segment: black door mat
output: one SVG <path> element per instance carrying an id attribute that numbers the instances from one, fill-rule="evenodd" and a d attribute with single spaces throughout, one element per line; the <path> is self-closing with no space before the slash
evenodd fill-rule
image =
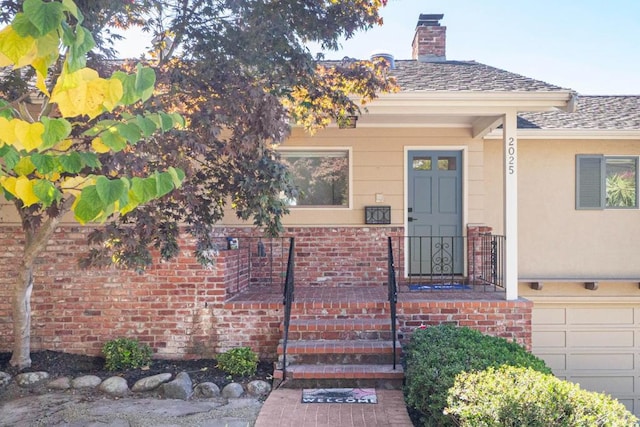
<path id="1" fill-rule="evenodd" d="M 328 388 L 324 389 L 302 389 L 302 403 L 333 403 L 356 404 L 377 404 L 377 397 L 375 389 L 371 388 Z"/>
<path id="2" fill-rule="evenodd" d="M 466 284 L 458 283 L 426 283 L 424 284 L 410 284 L 409 289 L 413 291 L 426 290 L 431 290 L 435 291 L 440 290 L 468 290 L 472 288 Z"/>

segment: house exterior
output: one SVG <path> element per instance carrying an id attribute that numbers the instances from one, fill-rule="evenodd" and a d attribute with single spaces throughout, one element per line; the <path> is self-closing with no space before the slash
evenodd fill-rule
<path id="1" fill-rule="evenodd" d="M 573 91 L 471 61 L 446 60 L 446 28 L 440 24 L 441 15 L 421 15 L 415 32 L 413 60 L 392 60 L 391 69 L 402 91 L 380 96 L 350 130 L 332 126 L 311 137 L 298 128 L 279 149 L 303 188 L 284 221 L 286 238 L 295 237 L 295 278 L 298 287 L 326 290 L 350 289 L 351 298 L 362 288 L 382 289 L 388 281 L 388 244 L 390 236 L 400 285 L 399 332 L 406 337 L 417 326 L 449 321 L 520 341 L 547 362 L 557 376 L 580 383 L 584 388 L 611 393 L 640 416 L 640 213 L 637 196 L 640 149 L 640 96 L 580 96 Z M 287 238 L 264 242 L 252 228 L 230 215 L 218 229 L 222 247 L 229 236 L 254 249 L 220 251 L 215 270 L 202 269 L 190 256 L 192 247 L 185 237 L 184 251 L 175 262 L 160 264 L 143 275 L 128 272 L 94 271 L 79 274 L 74 261 L 89 231 L 79 226 L 61 226 L 35 279 L 42 284 L 34 293 L 34 348 L 97 353 L 102 343 L 116 332 L 133 334 L 152 344 L 159 356 L 199 357 L 237 345 L 250 345 L 266 356 L 273 356 L 281 335 L 281 298 L 251 287 L 255 282 L 274 281 L 279 292 L 286 260 Z M 0 351 L 10 351 L 11 332 L 10 311 L 11 258 L 19 255 L 17 219 L 4 213 L 0 235 L 4 248 L 0 294 Z M 451 287 L 455 293 L 424 293 L 419 302 L 409 290 L 414 278 Z M 488 259 L 484 249 L 475 249 L 479 236 L 495 235 Z M 385 314 L 383 306 L 361 305 L 357 310 Z M 464 294 L 466 288 L 475 291 L 478 284 L 493 288 L 485 294 Z M 248 266 L 262 263 L 268 273 L 247 273 Z M 330 314 L 335 307 L 309 306 Z M 244 292 L 254 292 L 255 300 L 240 298 Z M 445 255 L 434 248 L 449 247 Z"/>

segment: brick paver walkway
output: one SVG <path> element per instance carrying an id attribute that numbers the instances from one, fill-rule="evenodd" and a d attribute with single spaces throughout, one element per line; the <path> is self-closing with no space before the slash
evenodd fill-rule
<path id="1" fill-rule="evenodd" d="M 374 426 L 397 427 L 414 427 L 407 413 L 402 391 L 398 390 L 376 390 L 378 404 L 351 404 L 301 403 L 302 389 L 279 389 L 271 392 L 259 414 L 255 427 L 365 427 Z"/>

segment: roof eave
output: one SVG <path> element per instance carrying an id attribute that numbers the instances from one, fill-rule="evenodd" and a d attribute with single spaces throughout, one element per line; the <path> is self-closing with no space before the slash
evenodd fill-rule
<path id="1" fill-rule="evenodd" d="M 467 110 L 484 109 L 488 108 L 496 112 L 500 110 L 515 110 L 519 112 L 531 112 L 561 110 L 566 111 L 572 111 L 575 107 L 576 92 L 568 91 L 531 92 L 519 91 L 508 92 L 498 91 L 410 91 L 387 94 L 382 94 L 375 100 L 370 103 L 371 107 L 385 110 L 395 108 L 445 109 L 449 107 L 460 108 Z"/>
<path id="2" fill-rule="evenodd" d="M 576 129 L 535 129 L 527 128 L 525 129 L 518 129 L 518 139 L 541 139 L 548 140 L 552 139 L 593 140 L 613 139 L 622 140 L 640 140 L 640 129 L 588 129 L 584 128 Z M 502 129 L 496 129 L 484 136 L 485 139 L 502 139 Z"/>

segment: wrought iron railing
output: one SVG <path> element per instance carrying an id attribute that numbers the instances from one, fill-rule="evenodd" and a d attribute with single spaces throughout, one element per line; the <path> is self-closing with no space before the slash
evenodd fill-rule
<path id="1" fill-rule="evenodd" d="M 396 280 L 394 259 L 393 254 L 392 239 L 390 236 L 388 239 L 388 298 L 390 306 L 391 325 L 393 354 L 393 368 L 395 371 L 397 362 L 396 357 L 396 330 L 397 316 L 396 312 L 397 296 L 397 285 Z"/>
<path id="2" fill-rule="evenodd" d="M 281 287 L 286 274 L 288 250 L 291 237 L 278 237 L 272 238 L 248 236 L 240 236 L 232 240 L 234 246 L 230 246 L 228 239 L 220 240 L 219 246 L 225 246 L 233 253 L 237 254 L 238 261 L 236 265 L 229 266 L 229 274 L 226 279 L 228 294 L 232 296 L 254 285 L 263 286 L 272 286 Z"/>
<path id="3" fill-rule="evenodd" d="M 452 290 L 461 291 L 482 288 L 482 290 L 504 290 L 504 271 L 505 267 L 504 242 L 504 236 L 488 234 L 476 234 L 467 236 L 397 236 L 395 246 L 396 273 L 402 282 L 408 283 L 410 287 L 436 291 Z"/>
<path id="4" fill-rule="evenodd" d="M 283 299 L 284 309 L 284 325 L 283 344 L 282 365 L 283 381 L 286 380 L 287 359 L 286 361 L 289 329 L 292 305 L 294 301 L 294 263 L 295 243 L 294 238 L 290 238 L 289 251 L 286 271 L 286 275 L 284 283 Z"/>

